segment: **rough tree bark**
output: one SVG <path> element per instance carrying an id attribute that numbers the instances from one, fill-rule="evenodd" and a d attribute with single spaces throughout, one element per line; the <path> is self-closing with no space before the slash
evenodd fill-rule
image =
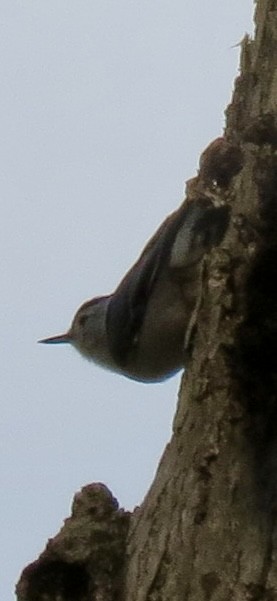
<path id="1" fill-rule="evenodd" d="M 19 601 L 90 601 L 273 601 L 277 599 L 277 255 L 277 0 L 259 0 L 256 7 L 256 34 L 254 42 L 246 38 L 242 44 L 241 72 L 236 82 L 233 100 L 227 111 L 227 124 L 224 138 L 214 142 L 201 157 L 199 176 L 188 183 L 188 196 L 191 201 L 199 192 L 231 205 L 230 226 L 223 242 L 204 262 L 202 292 L 198 310 L 192 358 L 183 378 L 172 438 L 163 455 L 153 484 L 143 504 L 131 515 L 119 510 L 115 501 L 102 484 L 86 487 L 75 499 L 72 516 L 37 561 L 24 570 L 17 588 Z"/>

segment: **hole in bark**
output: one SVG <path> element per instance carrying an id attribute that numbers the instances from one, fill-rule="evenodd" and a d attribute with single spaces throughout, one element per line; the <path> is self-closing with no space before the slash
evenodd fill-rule
<path id="1" fill-rule="evenodd" d="M 84 601 L 88 595 L 88 576 L 85 569 L 82 565 L 74 564 L 68 564 L 62 561 L 46 562 L 37 561 L 30 565 L 24 572 L 20 581 L 17 592 L 20 598 L 30 601 L 34 601 L 58 599 L 61 601 Z"/>

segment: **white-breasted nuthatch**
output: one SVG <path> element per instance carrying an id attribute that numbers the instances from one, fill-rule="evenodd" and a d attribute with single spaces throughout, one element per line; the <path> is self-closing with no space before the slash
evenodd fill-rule
<path id="1" fill-rule="evenodd" d="M 103 367 L 133 379 L 144 382 L 159 382 L 173 375 L 183 367 L 186 357 L 185 338 L 200 294 L 202 257 L 223 239 L 229 220 L 229 209 L 225 206 L 215 207 L 210 199 L 204 196 L 190 202 L 185 202 L 165 220 L 146 246 L 138 260 L 125 276 L 113 294 L 95 298 L 84 303 L 77 312 L 68 333 L 39 341 L 46 344 L 71 343 L 83 355 Z"/>

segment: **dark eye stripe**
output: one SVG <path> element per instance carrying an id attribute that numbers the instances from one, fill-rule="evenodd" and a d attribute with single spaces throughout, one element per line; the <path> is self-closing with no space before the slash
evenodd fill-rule
<path id="1" fill-rule="evenodd" d="M 88 315 L 84 315 L 80 317 L 79 320 L 79 324 L 80 326 L 84 326 L 84 325 L 86 322 L 88 318 Z"/>

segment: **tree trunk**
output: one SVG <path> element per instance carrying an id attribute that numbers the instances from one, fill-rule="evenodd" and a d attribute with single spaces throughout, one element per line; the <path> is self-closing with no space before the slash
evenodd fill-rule
<path id="1" fill-rule="evenodd" d="M 117 509 L 116 503 L 103 487 L 96 485 L 83 489 L 79 505 L 58 536 L 50 542 L 40 559 L 23 572 L 17 590 L 20 601 L 60 600 L 89 601 L 266 601 L 277 601 L 277 397 L 277 47 L 277 0 L 259 0 L 256 9 L 256 36 L 254 42 L 246 38 L 242 44 L 241 73 L 237 79 L 232 103 L 227 110 L 227 123 L 225 137 L 213 143 L 201 157 L 199 176 L 188 183 L 189 201 L 200 193 L 231 206 L 230 226 L 222 244 L 206 258 L 203 266 L 202 291 L 197 313 L 192 356 L 183 378 L 172 438 L 163 455 L 153 484 L 143 504 L 130 516 Z"/>

